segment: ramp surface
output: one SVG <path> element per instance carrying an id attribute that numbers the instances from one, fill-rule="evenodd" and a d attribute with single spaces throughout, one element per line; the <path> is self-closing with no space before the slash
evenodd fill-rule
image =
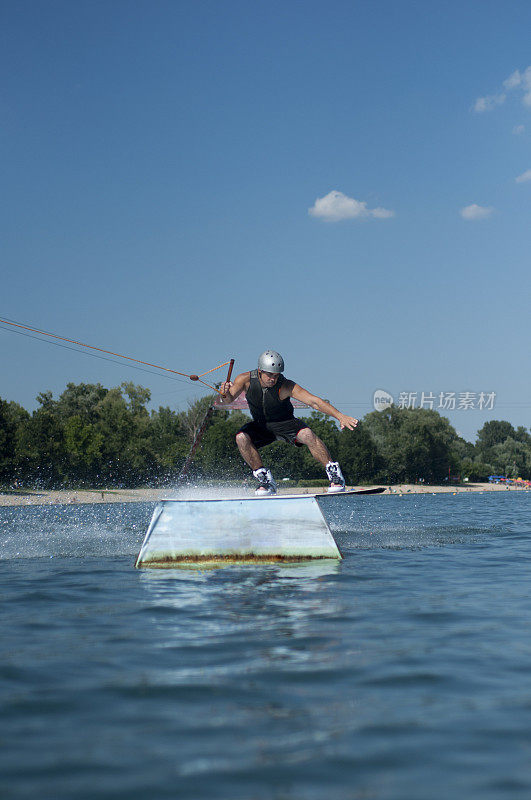
<path id="1" fill-rule="evenodd" d="M 331 558 L 340 559 L 341 555 L 315 497 L 311 495 L 300 496 L 209 500 L 163 500 L 157 505 L 136 562 L 135 567 L 167 567 L 189 563 L 296 561 Z"/>

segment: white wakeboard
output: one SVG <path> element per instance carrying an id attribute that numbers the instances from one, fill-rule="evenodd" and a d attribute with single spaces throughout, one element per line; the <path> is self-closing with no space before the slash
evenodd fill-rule
<path id="1" fill-rule="evenodd" d="M 302 497 L 313 497 L 317 498 L 330 497 L 347 497 L 355 495 L 361 495 L 378 494 L 385 491 L 385 487 L 367 487 L 369 488 L 347 490 L 339 492 L 329 492 L 325 489 L 321 492 L 290 494 L 286 494 L 266 495 L 262 497 L 259 496 L 255 499 L 276 499 L 281 498 L 286 499 L 290 499 Z"/>

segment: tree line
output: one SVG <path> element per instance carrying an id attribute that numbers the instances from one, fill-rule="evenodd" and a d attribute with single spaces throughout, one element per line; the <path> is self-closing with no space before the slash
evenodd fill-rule
<path id="1" fill-rule="evenodd" d="M 76 487 L 99 488 L 171 485 L 175 482 L 213 397 L 204 397 L 190 404 L 186 412 L 164 407 L 149 411 L 150 390 L 129 382 L 108 390 L 99 384 L 69 384 L 57 400 L 50 391 L 39 394 L 37 409 L 31 413 L 15 402 L 0 399 L 0 484 L 4 487 L 29 486 L 47 488 Z M 461 438 L 445 417 L 430 409 L 401 409 L 395 407 L 366 414 L 355 431 L 339 430 L 334 420 L 314 411 L 307 418 L 309 426 L 321 437 L 342 467 L 347 483 L 403 483 L 421 481 L 434 484 L 458 477 L 484 481 L 491 473 L 531 479 L 531 435 L 525 427 L 515 428 L 507 421 L 489 421 L 479 431 L 475 445 Z M 248 417 L 241 412 L 222 409 L 213 413 L 190 472 L 190 478 L 242 480 L 250 475 L 238 452 L 233 437 Z M 276 442 L 266 450 L 264 457 L 278 479 L 309 481 L 324 479 L 323 471 L 307 451 Z"/>

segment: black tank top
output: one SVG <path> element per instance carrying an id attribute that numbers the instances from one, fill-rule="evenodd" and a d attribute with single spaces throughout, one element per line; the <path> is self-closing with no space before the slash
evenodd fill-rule
<path id="1" fill-rule="evenodd" d="M 254 370 L 250 372 L 250 386 L 246 393 L 246 397 L 253 420 L 260 423 L 272 422 L 289 420 L 294 417 L 293 406 L 289 397 L 284 400 L 280 400 L 279 395 L 280 388 L 286 380 L 282 373 L 280 374 L 276 384 L 272 387 L 264 388 L 261 384 L 258 375 L 258 370 Z"/>

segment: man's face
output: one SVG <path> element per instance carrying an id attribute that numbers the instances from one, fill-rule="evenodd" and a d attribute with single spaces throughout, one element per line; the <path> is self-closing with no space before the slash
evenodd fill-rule
<path id="1" fill-rule="evenodd" d="M 279 373 L 274 373 L 263 371 L 259 372 L 260 381 L 264 387 L 271 387 L 275 385 L 279 377 Z"/>

